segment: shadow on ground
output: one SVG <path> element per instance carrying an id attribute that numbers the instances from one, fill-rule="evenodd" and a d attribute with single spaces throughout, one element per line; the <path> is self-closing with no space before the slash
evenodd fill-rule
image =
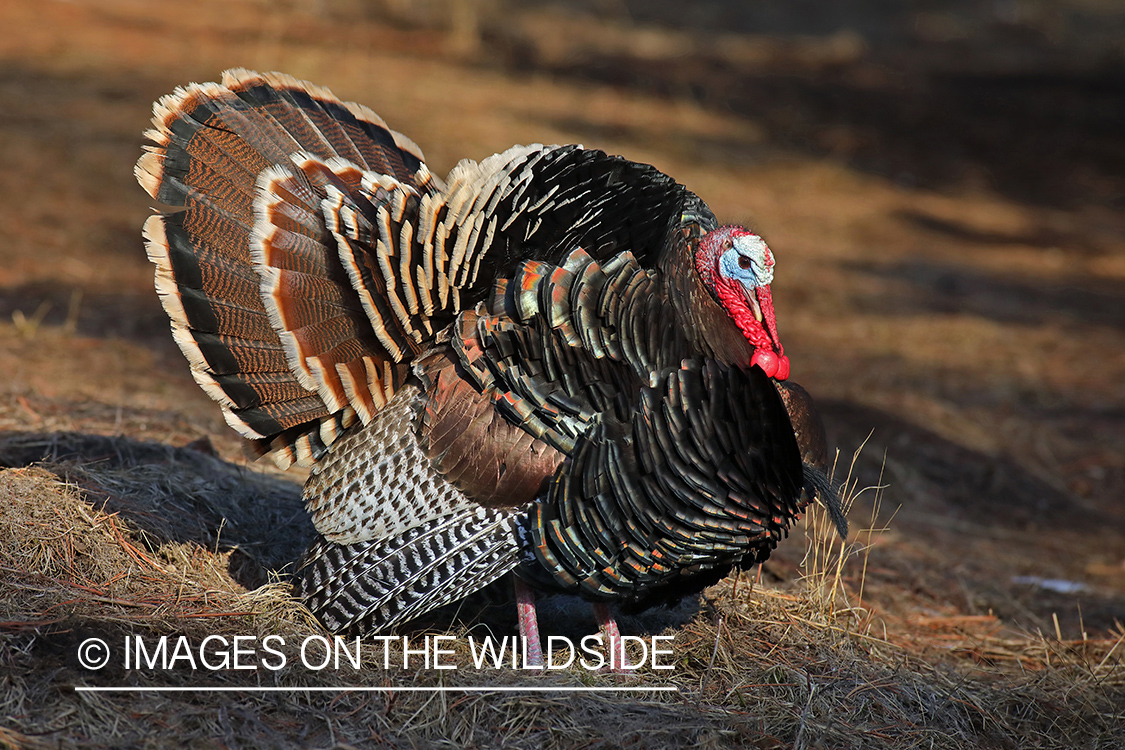
<path id="1" fill-rule="evenodd" d="M 224 461 L 214 456 L 206 439 L 184 449 L 122 437 L 111 437 L 68 432 L 49 434 L 10 432 L 0 434 L 0 468 L 37 465 L 78 486 L 89 504 L 97 509 L 117 514 L 139 529 L 153 547 L 170 542 L 192 543 L 211 551 L 231 552 L 229 574 L 241 585 L 251 590 L 269 581 L 272 574 L 290 572 L 316 534 L 302 503 L 300 485 Z"/>

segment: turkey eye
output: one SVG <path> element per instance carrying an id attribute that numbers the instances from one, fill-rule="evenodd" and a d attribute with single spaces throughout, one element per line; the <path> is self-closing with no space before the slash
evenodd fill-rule
<path id="1" fill-rule="evenodd" d="M 752 263 L 751 259 L 745 256 L 739 256 L 738 261 L 740 268 L 744 269 L 748 269 L 751 267 Z"/>

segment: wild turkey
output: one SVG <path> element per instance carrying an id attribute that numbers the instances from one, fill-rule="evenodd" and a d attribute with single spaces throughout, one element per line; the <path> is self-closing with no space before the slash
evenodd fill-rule
<path id="1" fill-rule="evenodd" d="M 790 367 L 778 337 L 770 288 L 775 260 L 762 238 L 740 226 L 720 226 L 701 199 L 653 167 L 577 146 L 518 146 L 479 162 L 461 161 L 443 183 L 428 171 L 419 148 L 369 110 L 284 75 L 232 70 L 217 84 L 191 84 L 156 102 L 149 145 L 134 172 L 149 196 L 177 210 L 151 217 L 143 229 L 159 295 L 194 377 L 256 454 L 312 466 L 304 495 L 321 539 L 307 554 L 298 589 L 328 627 L 386 630 L 515 573 L 524 633 L 534 633 L 528 590 L 571 591 L 595 602 L 647 604 L 701 589 L 730 571 L 765 559 L 814 494 L 829 506 L 846 534 L 835 493 L 824 475 L 824 433 L 806 392 L 785 382 Z"/>

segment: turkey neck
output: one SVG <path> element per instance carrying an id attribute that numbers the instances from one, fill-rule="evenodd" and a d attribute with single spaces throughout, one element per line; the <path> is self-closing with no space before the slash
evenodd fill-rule
<path id="1" fill-rule="evenodd" d="M 689 342 L 696 350 L 725 364 L 748 368 L 755 348 L 744 336 L 726 310 L 702 283 L 693 261 L 701 234 L 699 226 L 686 227 L 677 235 L 672 248 L 660 258 L 659 267 L 666 280 L 668 297 L 680 320 Z"/>

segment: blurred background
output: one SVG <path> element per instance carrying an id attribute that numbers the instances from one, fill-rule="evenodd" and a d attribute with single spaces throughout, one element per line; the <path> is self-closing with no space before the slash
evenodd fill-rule
<path id="1" fill-rule="evenodd" d="M 725 1 L 341 0 L 146 2 L 139 0 L 6 0 L 0 8 L 0 292 L 0 430 L 64 430 L 134 437 L 181 445 L 207 437 L 226 460 L 242 461 L 238 439 L 190 377 L 155 296 L 139 233 L 151 203 L 131 177 L 154 99 L 189 81 L 211 81 L 232 66 L 288 72 L 369 106 L 423 147 L 433 171 L 442 175 L 461 158 L 481 159 L 518 142 L 577 142 L 655 165 L 700 195 L 723 221 L 746 223 L 767 238 L 778 259 L 774 301 L 794 377 L 819 398 L 844 474 L 862 444 L 854 472 L 861 486 L 886 484 L 877 518 L 868 491 L 852 512 L 853 528 L 878 527 L 864 586 L 886 620 L 925 633 L 936 615 L 978 617 L 989 624 L 1060 632 L 1065 638 L 1119 631 L 1125 618 L 1125 193 L 1125 8 L 1119 0 L 797 0 Z M 779 579 L 794 575 L 801 553 L 783 547 L 766 572 Z"/>

